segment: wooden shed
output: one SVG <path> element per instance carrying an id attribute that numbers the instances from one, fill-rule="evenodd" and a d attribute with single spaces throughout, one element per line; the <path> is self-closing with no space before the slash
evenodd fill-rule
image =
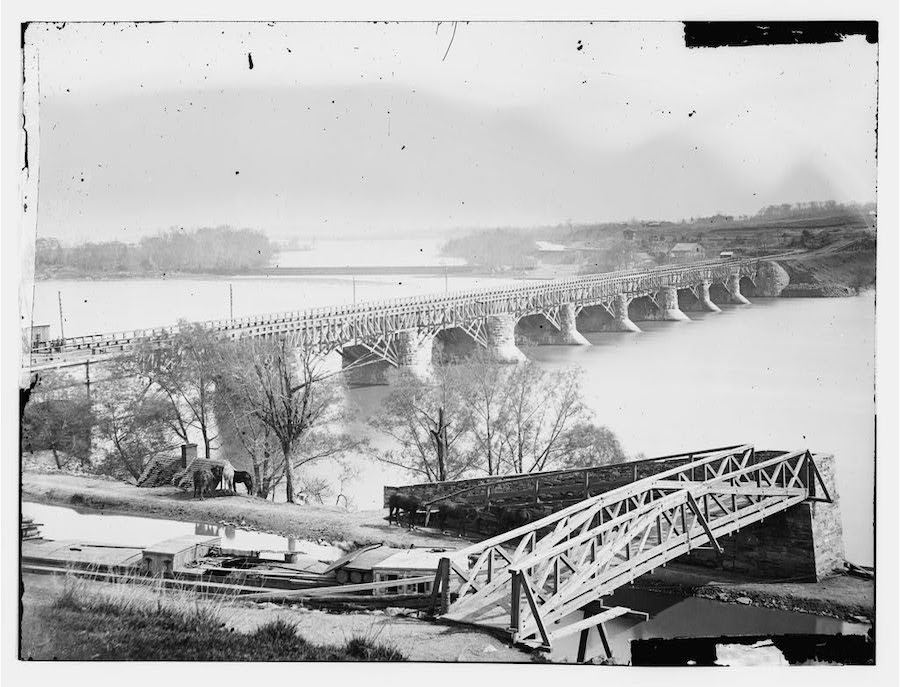
<path id="1" fill-rule="evenodd" d="M 221 538 L 204 535 L 184 535 L 155 544 L 143 550 L 142 569 L 151 574 L 170 574 L 185 567 L 189 563 L 193 563 L 209 553 L 211 548 L 220 546 Z"/>

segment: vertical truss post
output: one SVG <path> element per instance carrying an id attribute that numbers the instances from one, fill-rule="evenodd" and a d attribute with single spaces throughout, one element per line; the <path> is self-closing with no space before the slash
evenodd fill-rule
<path id="1" fill-rule="evenodd" d="M 510 617 L 510 625 L 509 629 L 513 634 L 514 638 L 521 630 L 520 606 L 521 602 L 521 580 L 519 571 L 513 571 L 511 578 L 511 594 Z"/>

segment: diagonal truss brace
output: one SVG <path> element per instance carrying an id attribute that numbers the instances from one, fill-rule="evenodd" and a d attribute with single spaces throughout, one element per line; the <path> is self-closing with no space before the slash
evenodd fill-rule
<path id="1" fill-rule="evenodd" d="M 718 557 L 721 560 L 723 549 L 712 532 L 706 519 L 702 513 L 700 508 L 696 501 L 690 492 L 686 492 L 686 496 L 687 502 L 694 514 L 697 522 L 699 522 L 715 550 Z"/>
<path id="2" fill-rule="evenodd" d="M 461 325 L 460 328 L 478 344 L 484 348 L 487 348 L 488 342 L 483 320 L 480 318 L 466 325 Z"/>

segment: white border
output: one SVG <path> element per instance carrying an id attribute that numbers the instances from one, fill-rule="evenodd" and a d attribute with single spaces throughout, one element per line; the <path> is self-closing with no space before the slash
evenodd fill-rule
<path id="1" fill-rule="evenodd" d="M 398 680 L 443 684 L 500 680 L 533 681 L 552 679 L 613 680 L 623 684 L 665 681 L 668 685 L 727 680 L 813 682 L 824 685 L 861 681 L 871 684 L 898 685 L 898 526 L 898 357 L 898 244 L 898 81 L 898 9 L 896 0 L 827 0 L 796 2 L 781 0 L 617 3 L 523 1 L 503 4 L 464 0 L 453 3 L 392 2 L 320 3 L 300 8 L 290 2 L 222 0 L 202 3 L 191 0 L 162 0 L 140 3 L 105 0 L 3 0 L 0 45 L 2 57 L 2 133 L 1 137 L 2 211 L 0 262 L 2 269 L 2 360 L 0 387 L 3 431 L 0 440 L 2 511 L 2 680 L 6 685 L 37 684 L 159 684 L 174 678 L 174 683 L 227 680 L 229 684 L 257 684 L 274 679 L 290 681 L 322 680 L 337 684 L 352 680 L 368 685 Z M 19 334 L 18 313 L 20 197 L 19 174 L 22 153 L 19 132 L 21 93 L 20 21 L 39 20 L 162 20 L 330 20 L 547 19 L 596 20 L 879 19 L 880 65 L 878 186 L 879 224 L 877 324 L 877 390 L 878 430 L 876 567 L 878 575 L 877 624 L 877 668 L 794 668 L 788 673 L 771 669 L 686 670 L 541 666 L 419 664 L 399 667 L 368 664 L 243 665 L 22 663 L 16 660 L 18 587 L 17 549 L 18 525 L 17 397 Z"/>

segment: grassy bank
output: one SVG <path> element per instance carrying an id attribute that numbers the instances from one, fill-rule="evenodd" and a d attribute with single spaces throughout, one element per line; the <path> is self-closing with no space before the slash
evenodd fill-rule
<path id="1" fill-rule="evenodd" d="M 321 656 L 321 651 L 336 651 L 350 657 L 335 660 L 368 660 L 369 653 L 397 652 L 410 661 L 531 662 L 533 656 L 475 628 L 455 627 L 414 619 L 414 612 L 397 608 L 376 611 L 332 613 L 300 606 L 283 606 L 268 602 L 255 602 L 240 598 L 184 596 L 175 591 L 156 588 L 151 585 L 119 584 L 46 575 L 24 574 L 22 578 L 24 589 L 22 598 L 21 657 L 39 660 L 54 658 L 50 651 L 65 650 L 67 640 L 57 629 L 61 615 L 77 617 L 78 612 L 58 607 L 59 599 L 68 594 L 67 589 L 79 589 L 78 595 L 73 597 L 78 604 L 91 597 L 98 609 L 107 602 L 116 608 L 129 607 L 125 600 L 132 599 L 147 618 L 158 612 L 158 607 L 188 610 L 196 616 L 212 617 L 221 624 L 215 635 L 207 633 L 207 637 L 216 642 L 226 633 L 232 637 L 221 641 L 255 642 L 254 638 L 267 624 L 279 628 L 294 627 L 302 642 L 287 637 L 291 645 L 286 651 L 295 654 L 312 651 Z M 97 626 L 117 624 L 118 616 L 107 613 L 93 616 Z M 95 632 L 90 624 L 76 619 L 77 625 L 67 625 L 69 630 Z M 275 632 L 268 630 L 261 636 L 269 641 L 286 633 L 280 629 Z M 282 660 L 277 657 L 266 659 L 259 653 L 252 660 Z M 242 660 L 238 654 L 221 660 Z M 97 655 L 104 645 L 86 657 Z"/>
<path id="2" fill-rule="evenodd" d="M 42 660 L 98 660 L 261 661 L 402 661 L 406 658 L 395 648 L 361 635 L 352 636 L 339 644 L 315 644 L 298 634 L 296 623 L 284 618 L 275 618 L 244 634 L 228 627 L 223 617 L 230 602 L 200 603 L 196 599 L 165 595 L 144 584 L 115 584 L 101 591 L 73 578 L 67 578 L 60 594 L 41 608 L 33 622 L 40 626 L 40 632 L 23 633 L 22 658 Z M 40 645 L 27 639 L 36 634 L 41 637 Z"/>

